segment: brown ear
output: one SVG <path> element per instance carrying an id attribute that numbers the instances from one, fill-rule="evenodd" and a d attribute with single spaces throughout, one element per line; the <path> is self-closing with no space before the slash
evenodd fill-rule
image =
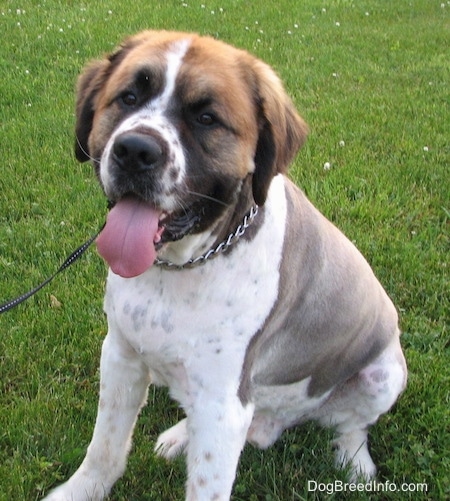
<path id="1" fill-rule="evenodd" d="M 308 131 L 307 125 L 297 112 L 292 102 L 286 93 L 280 80 L 271 68 L 260 61 L 256 61 L 255 67 L 257 91 L 257 99 L 260 115 L 260 129 L 255 158 L 255 170 L 253 176 L 253 194 L 255 202 L 259 205 L 264 204 L 271 181 L 276 174 L 286 172 L 291 161 L 306 139 Z"/>
<path id="2" fill-rule="evenodd" d="M 107 70 L 110 65 L 110 60 L 104 60 L 102 61 L 95 61 L 88 65 L 78 79 L 76 103 L 76 123 L 75 130 L 76 134 L 75 151 L 76 158 L 81 162 L 85 162 L 91 158 L 89 152 L 88 141 L 92 128 L 96 105 L 96 97 L 104 82 L 107 77 Z"/>

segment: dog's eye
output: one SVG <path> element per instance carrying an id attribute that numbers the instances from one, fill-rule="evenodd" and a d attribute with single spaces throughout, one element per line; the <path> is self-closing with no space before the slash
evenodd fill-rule
<path id="1" fill-rule="evenodd" d="M 121 101 L 125 106 L 130 107 L 136 106 L 137 102 L 137 98 L 135 94 L 131 92 L 126 92 L 128 93 L 124 93 L 120 98 Z"/>
<path id="2" fill-rule="evenodd" d="M 217 122 L 215 116 L 209 113 L 203 113 L 197 117 L 197 122 L 204 126 L 211 126 L 215 124 Z"/>

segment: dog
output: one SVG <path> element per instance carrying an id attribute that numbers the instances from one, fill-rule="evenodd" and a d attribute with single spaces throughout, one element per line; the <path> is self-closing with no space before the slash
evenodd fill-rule
<path id="1" fill-rule="evenodd" d="M 308 128 L 287 95 L 278 76 L 268 65 L 246 52 L 209 37 L 177 32 L 145 31 L 127 39 L 112 55 L 88 65 L 78 80 L 76 112 L 76 157 L 82 162 L 90 160 L 112 208 L 96 247 L 109 266 L 105 302 L 109 330 L 102 347 L 100 393 L 96 425 L 85 459 L 70 479 L 49 494 L 46 501 L 82 501 L 103 499 L 124 471 L 136 418 L 147 397 L 149 383 L 166 386 L 187 417 L 160 435 L 154 450 L 168 460 L 183 452 L 187 461 L 186 500 L 229 500 L 239 458 L 246 441 L 264 449 L 274 443 L 284 430 L 310 419 L 335 429 L 336 465 L 348 468 L 351 481 L 372 478 L 377 471 L 368 450 L 367 428 L 392 406 L 406 385 L 407 371 L 400 343 L 397 311 L 366 261 L 352 243 L 309 202 L 304 193 L 287 178 L 287 168 L 305 141 Z"/>

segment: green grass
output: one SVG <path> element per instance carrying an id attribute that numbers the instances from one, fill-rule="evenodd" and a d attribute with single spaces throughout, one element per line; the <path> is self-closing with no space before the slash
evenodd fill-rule
<path id="1" fill-rule="evenodd" d="M 402 337 L 409 367 L 409 386 L 395 407 L 371 429 L 371 446 L 381 482 L 427 482 L 428 493 L 322 494 L 307 492 L 307 480 L 328 483 L 346 478 L 334 468 L 328 432 L 310 424 L 289 432 L 272 448 L 264 452 L 247 447 L 242 456 L 233 496 L 234 501 L 342 499 L 448 499 L 450 495 L 450 387 L 449 306 L 450 124 L 448 90 L 450 78 L 448 45 L 450 2 L 439 0 L 353 0 L 281 0 L 274 2 L 232 0 L 196 2 L 192 0 L 156 2 L 147 0 L 95 2 L 3 0 L 0 5 L 0 153 L 2 162 L 0 181 L 0 302 L 26 290 L 51 273 L 66 255 L 96 230 L 104 219 L 105 203 L 89 166 L 77 164 L 73 156 L 73 90 L 77 74 L 88 60 L 112 49 L 124 35 L 146 28 L 173 28 L 211 34 L 253 52 L 276 67 L 311 129 L 310 139 L 290 171 L 315 204 L 359 245 L 401 312 Z M 89 443 L 96 412 L 99 351 L 106 327 L 101 304 L 106 267 L 92 250 L 81 261 L 26 304 L 0 317 L 0 501 L 36 500 L 77 468 Z M 183 500 L 184 461 L 168 464 L 154 457 L 152 450 L 156 435 L 178 418 L 179 412 L 163 390 L 150 390 L 149 404 L 140 417 L 126 475 L 114 488 L 111 501 Z M 55 306 L 49 295 L 55 296 L 62 305 Z"/>

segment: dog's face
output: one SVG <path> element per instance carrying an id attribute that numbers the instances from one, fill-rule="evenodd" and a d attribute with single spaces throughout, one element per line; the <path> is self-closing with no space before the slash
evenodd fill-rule
<path id="1" fill-rule="evenodd" d="M 274 175 L 285 170 L 306 137 L 306 125 L 298 115 L 275 73 L 266 65 L 247 53 L 212 39 L 190 34 L 166 32 L 144 32 L 125 41 L 119 50 L 104 60 L 95 62 L 86 68 L 79 80 L 77 97 L 76 154 L 80 161 L 92 159 L 106 195 L 114 202 L 131 197 L 144 201 L 159 211 L 159 226 L 172 227 L 172 232 L 167 231 L 162 234 L 167 240 L 180 238 L 187 233 L 201 232 L 217 219 L 226 208 L 234 204 L 244 182 L 250 178 L 254 200 L 259 206 L 264 203 L 270 182 Z"/>

